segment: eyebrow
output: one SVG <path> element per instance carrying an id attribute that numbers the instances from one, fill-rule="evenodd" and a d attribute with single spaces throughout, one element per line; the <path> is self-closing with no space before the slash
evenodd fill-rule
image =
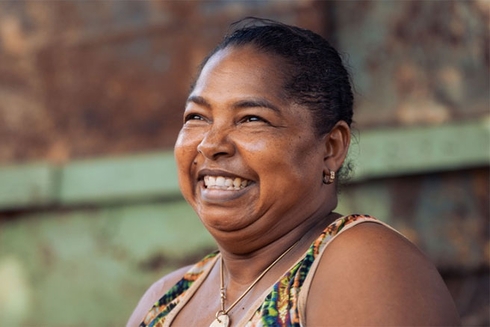
<path id="1" fill-rule="evenodd" d="M 246 99 L 238 101 L 232 105 L 233 109 L 251 108 L 258 107 L 270 109 L 276 112 L 280 112 L 279 108 L 268 101 L 264 99 L 260 98 L 253 98 L 249 99 Z M 191 96 L 187 99 L 186 103 L 192 102 L 199 105 L 209 108 L 212 106 L 207 100 L 200 96 Z"/>
<path id="2" fill-rule="evenodd" d="M 211 107 L 211 106 L 203 97 L 199 96 L 191 96 L 187 99 L 186 103 L 188 103 L 192 102 L 199 105 L 207 107 Z"/>

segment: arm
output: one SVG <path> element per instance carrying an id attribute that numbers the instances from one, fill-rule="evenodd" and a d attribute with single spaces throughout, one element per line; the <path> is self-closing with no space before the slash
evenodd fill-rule
<path id="1" fill-rule="evenodd" d="M 328 245 L 322 257 L 308 296 L 306 310 L 307 326 L 452 326 L 459 326 L 460 322 L 455 306 L 445 284 L 433 264 L 410 242 L 396 233 L 381 225 L 372 223 L 363 223 L 345 232 Z"/>
<path id="2" fill-rule="evenodd" d="M 156 282 L 148 289 L 140 300 L 128 321 L 126 327 L 137 327 L 142 321 L 145 316 L 157 300 L 159 300 L 171 287 L 177 283 L 190 268 L 190 266 L 179 269 L 165 276 Z"/>

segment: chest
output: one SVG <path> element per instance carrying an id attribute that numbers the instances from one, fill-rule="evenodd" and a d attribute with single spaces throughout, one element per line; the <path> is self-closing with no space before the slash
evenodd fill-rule
<path id="1" fill-rule="evenodd" d="M 169 316 L 167 319 L 172 319 L 171 326 L 202 326 L 204 327 L 211 326 L 214 322 L 215 326 L 223 326 L 216 321 L 216 316 L 221 307 L 219 287 L 219 283 L 213 283 L 212 278 L 200 286 L 198 291 L 188 295 L 179 306 L 173 318 Z M 270 290 L 271 284 L 267 285 L 266 281 L 255 287 L 244 296 L 227 314 L 229 317 L 229 327 L 242 326 L 246 325 L 248 322 L 261 307 Z M 229 309 L 232 302 L 242 294 L 243 290 L 239 290 L 235 291 L 229 290 L 225 303 L 225 310 Z"/>

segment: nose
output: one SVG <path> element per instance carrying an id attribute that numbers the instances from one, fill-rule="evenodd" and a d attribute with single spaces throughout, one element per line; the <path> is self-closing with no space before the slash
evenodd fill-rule
<path id="1" fill-rule="evenodd" d="M 229 157 L 234 155 L 235 151 L 235 147 L 233 143 L 230 139 L 230 131 L 226 128 L 221 127 L 217 126 L 212 126 L 204 135 L 201 141 L 197 147 L 197 151 L 207 158 L 212 160 L 216 160 L 221 157 Z"/>

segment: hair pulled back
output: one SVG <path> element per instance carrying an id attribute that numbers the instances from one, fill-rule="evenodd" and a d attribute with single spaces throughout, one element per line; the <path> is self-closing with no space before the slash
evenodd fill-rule
<path id="1" fill-rule="evenodd" d="M 312 31 L 270 20 L 248 17 L 231 25 L 233 29 L 208 56 L 201 65 L 201 69 L 214 54 L 221 50 L 232 46 L 237 47 L 251 45 L 263 53 L 280 56 L 284 80 L 283 91 L 290 101 L 306 107 L 312 112 L 314 121 L 314 130 L 320 135 L 327 134 L 338 121 L 343 120 L 350 126 L 352 122 L 353 110 L 353 97 L 349 75 L 338 52 L 322 37 Z"/>

